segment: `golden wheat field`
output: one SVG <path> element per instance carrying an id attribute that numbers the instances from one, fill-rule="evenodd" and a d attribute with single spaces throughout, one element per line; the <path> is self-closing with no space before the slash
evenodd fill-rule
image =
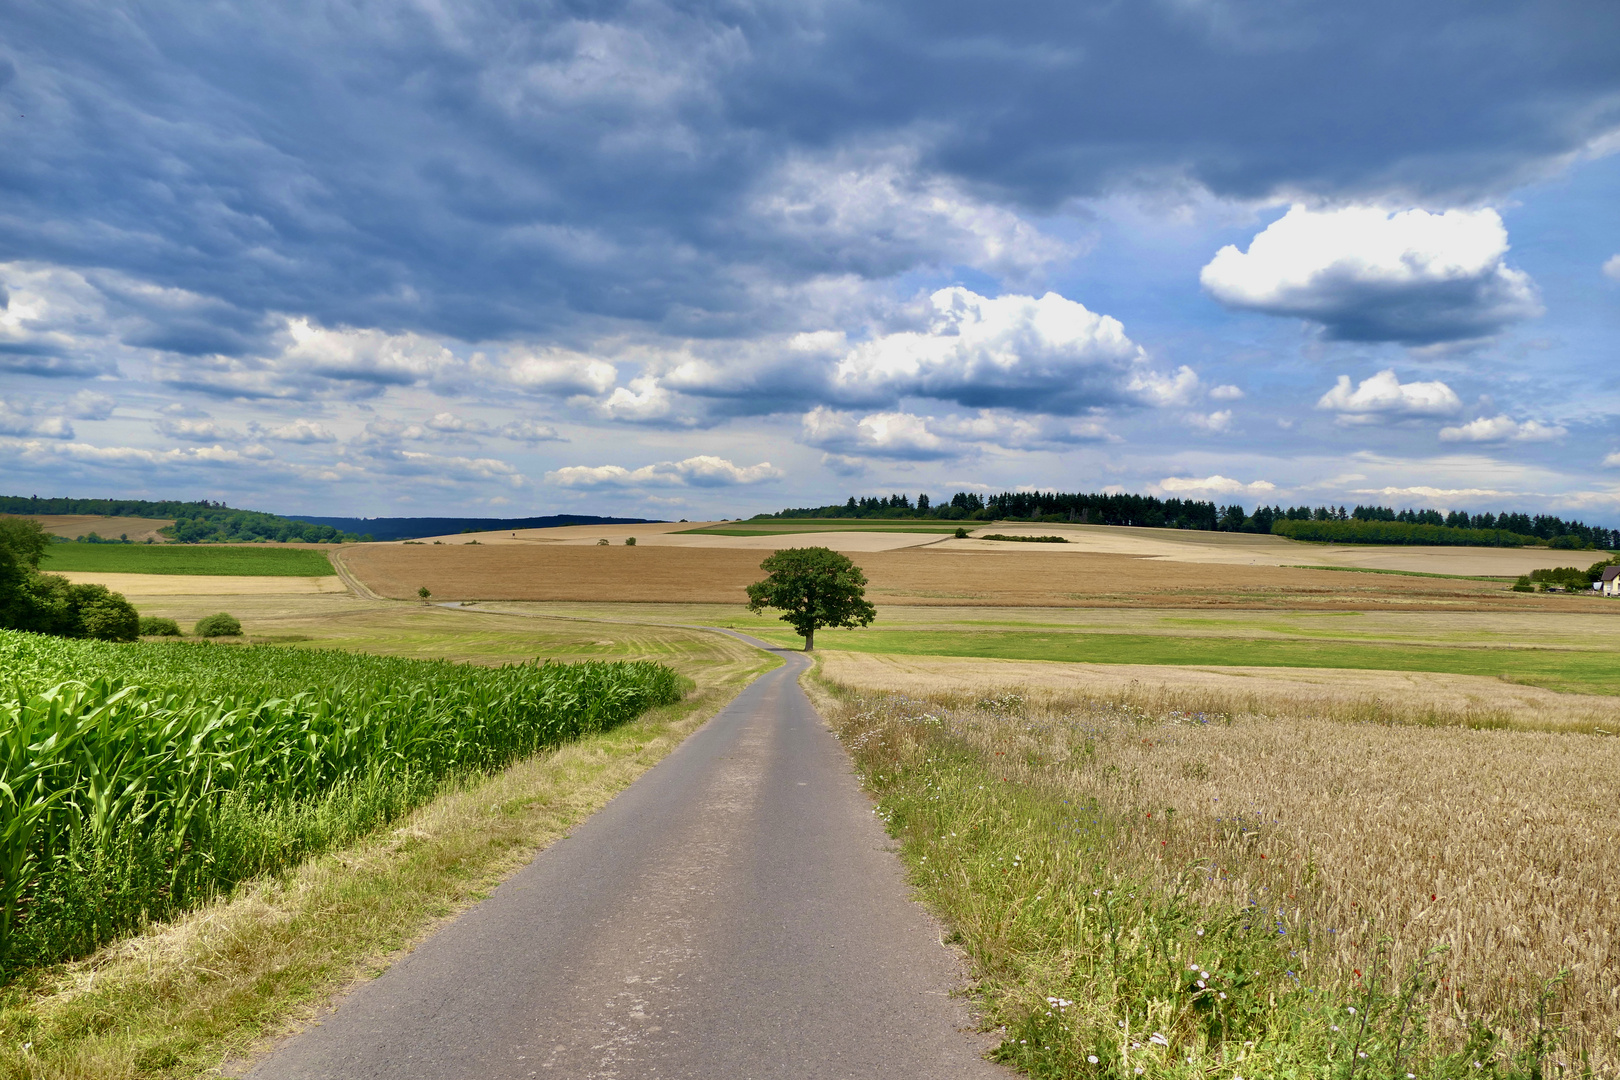
<path id="1" fill-rule="evenodd" d="M 1282 567 L 1178 563 L 1117 554 L 1008 550 L 954 550 L 936 546 L 916 549 L 851 553 L 870 580 L 868 596 L 877 603 L 912 606 L 973 605 L 1072 607 L 1104 606 L 1265 607 L 1316 609 L 1448 610 L 1590 610 L 1604 603 L 1598 598 L 1510 593 L 1501 582 L 1326 571 Z M 639 546 L 373 544 L 345 548 L 342 555 L 350 572 L 381 596 L 407 600 L 425 585 L 436 599 L 587 602 L 744 603 L 746 584 L 759 579 L 762 550 Z M 804 542 L 787 536 L 784 547 Z"/>
<path id="2" fill-rule="evenodd" d="M 1432 1031 L 1457 1043 L 1476 1019 L 1522 1034 L 1546 982 L 1565 973 L 1554 1000 L 1575 1049 L 1584 1050 L 1601 1076 L 1620 1066 L 1620 737 L 1356 722 L 1354 699 L 1291 702 L 1280 693 L 1257 712 L 1255 696 L 1139 684 L 1094 694 L 1044 690 L 920 694 L 947 716 L 950 728 L 1015 783 L 1038 785 L 1141 825 L 1116 838 L 1121 856 L 1167 887 L 1193 867 L 1193 896 L 1205 905 L 1281 907 L 1289 924 L 1333 945 L 1299 958 L 1318 982 L 1354 987 L 1372 969 L 1406 971 L 1440 947 L 1439 980 L 1428 1004 Z M 884 692 L 846 666 L 858 708 L 873 708 Z"/>

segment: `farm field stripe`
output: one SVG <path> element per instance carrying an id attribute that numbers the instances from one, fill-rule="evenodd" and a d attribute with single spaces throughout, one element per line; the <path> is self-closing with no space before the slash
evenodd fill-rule
<path id="1" fill-rule="evenodd" d="M 255 545 L 107 544 L 53 544 L 42 557 L 40 568 L 45 573 L 76 572 L 156 574 L 162 575 L 324 577 L 335 573 L 325 551 L 319 549 Z"/>
<path id="2" fill-rule="evenodd" d="M 825 631 L 818 636 L 817 647 L 871 653 L 1128 664 L 1335 668 L 1400 671 L 1427 671 L 1500 677 L 1555 688 L 1577 688 L 1588 693 L 1614 694 L 1620 686 L 1620 654 L 1611 649 L 1533 649 L 1502 647 L 1446 647 L 1399 644 L 1074 632 L 1011 632 L 893 631 L 871 629 L 854 631 Z M 799 640 L 789 631 L 761 631 L 762 636 L 784 645 Z"/>

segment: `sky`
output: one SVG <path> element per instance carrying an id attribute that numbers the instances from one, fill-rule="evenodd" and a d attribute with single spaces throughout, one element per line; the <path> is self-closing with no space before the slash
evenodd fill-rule
<path id="1" fill-rule="evenodd" d="M 875 495 L 1017 490 L 1128 491 L 1244 504 L 1369 504 L 1547 512 L 1620 526 L 1620 4 L 1560 0 L 1019 2 L 807 0 L 301 0 L 251 5 L 13 0 L 0 8 L 0 494 L 209 499 L 275 512 L 354 516 L 612 514 L 699 520 Z"/>

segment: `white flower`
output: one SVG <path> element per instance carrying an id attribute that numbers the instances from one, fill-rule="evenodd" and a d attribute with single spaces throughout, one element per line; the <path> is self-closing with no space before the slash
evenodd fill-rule
<path id="1" fill-rule="evenodd" d="M 1348 1012 L 1352 1015 L 1356 1015 L 1356 1009 L 1353 1007 L 1349 1007 Z"/>
<path id="2" fill-rule="evenodd" d="M 1168 1039 L 1160 1033 L 1154 1032 L 1150 1037 L 1150 1042 L 1161 1046 L 1168 1046 Z"/>
<path id="3" fill-rule="evenodd" d="M 1093 1064 L 1097 1064 L 1098 1060 L 1097 1056 L 1093 1055 L 1089 1055 L 1088 1058 L 1089 1063 Z"/>

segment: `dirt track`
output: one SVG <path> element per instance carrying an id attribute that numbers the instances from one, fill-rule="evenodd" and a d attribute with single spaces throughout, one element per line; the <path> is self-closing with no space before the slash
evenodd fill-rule
<path id="1" fill-rule="evenodd" d="M 881 604 L 1089 607 L 1148 604 L 1201 607 L 1373 608 L 1387 610 L 1596 610 L 1600 598 L 1511 594 L 1501 583 L 1256 566 L 1179 563 L 1121 555 L 1018 549 L 966 550 L 939 546 L 908 550 L 850 553 L 870 578 L 869 597 Z M 742 549 L 541 545 L 376 545 L 346 547 L 343 558 L 350 572 L 382 597 L 408 599 L 424 584 L 437 600 L 742 603 L 747 584 L 759 579 L 763 551 Z"/>

